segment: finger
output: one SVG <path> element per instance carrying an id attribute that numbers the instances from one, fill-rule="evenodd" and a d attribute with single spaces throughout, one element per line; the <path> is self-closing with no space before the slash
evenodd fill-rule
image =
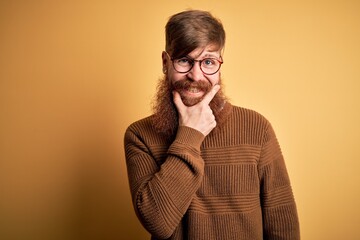
<path id="1" fill-rule="evenodd" d="M 182 100 L 180 94 L 176 91 L 171 92 L 173 93 L 173 100 L 176 107 L 179 113 L 180 112 L 181 112 L 183 108 L 184 110 L 185 106 Z"/>
<path id="2" fill-rule="evenodd" d="M 209 90 L 209 94 L 208 92 L 205 97 L 204 97 L 202 102 L 206 104 L 209 104 L 219 90 L 220 89 L 220 85 L 216 84 L 217 85 L 214 85 L 210 91 Z"/>

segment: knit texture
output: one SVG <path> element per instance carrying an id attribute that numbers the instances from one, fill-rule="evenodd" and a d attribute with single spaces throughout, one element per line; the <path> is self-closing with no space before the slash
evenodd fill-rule
<path id="1" fill-rule="evenodd" d="M 170 141 L 160 134 L 156 132 L 152 126 L 151 116 L 134 123 L 126 130 L 124 143 L 129 182 L 135 211 L 140 221 L 151 235 L 153 240 L 167 239 L 178 240 L 182 239 L 197 240 L 252 240 L 269 239 L 296 240 L 300 239 L 299 225 L 296 207 L 288 175 L 282 154 L 274 132 L 269 122 L 261 115 L 254 111 L 230 105 L 231 109 L 226 120 L 206 137 L 196 130 L 188 127 L 179 127 L 174 140 Z"/>

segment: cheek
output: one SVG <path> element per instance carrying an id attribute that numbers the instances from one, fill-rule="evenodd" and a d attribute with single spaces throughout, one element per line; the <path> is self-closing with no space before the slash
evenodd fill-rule
<path id="1" fill-rule="evenodd" d="M 220 73 L 215 73 L 217 74 L 211 75 L 207 77 L 208 81 L 210 81 L 213 86 L 220 83 Z"/>
<path id="2" fill-rule="evenodd" d="M 168 77 L 168 78 L 172 83 L 177 81 L 186 79 L 186 75 L 175 72 L 172 69 L 170 72 L 169 70 Z"/>

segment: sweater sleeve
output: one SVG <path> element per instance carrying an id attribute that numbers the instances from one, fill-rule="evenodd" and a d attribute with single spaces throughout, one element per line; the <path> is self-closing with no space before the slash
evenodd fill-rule
<path id="1" fill-rule="evenodd" d="M 204 137 L 201 133 L 191 128 L 185 127 L 179 127 L 176 138 L 167 151 L 167 155 L 165 160 L 160 166 L 155 161 L 148 148 L 136 133 L 130 128 L 126 131 L 124 142 L 129 181 L 135 211 L 139 219 L 145 228 L 154 236 L 161 239 L 166 239 L 171 236 L 189 207 L 195 193 L 201 184 L 204 171 L 204 162 L 200 154 L 200 147 Z"/>
<path id="2" fill-rule="evenodd" d="M 261 186 L 261 196 L 263 216 L 263 220 L 264 240 L 300 240 L 300 235 L 299 224 L 296 206 L 291 187 L 289 178 L 282 153 L 274 132 L 269 122 L 264 136 L 259 165 L 259 171 Z"/>

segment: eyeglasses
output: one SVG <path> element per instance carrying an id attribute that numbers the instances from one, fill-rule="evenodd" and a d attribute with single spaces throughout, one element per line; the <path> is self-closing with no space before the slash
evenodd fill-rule
<path id="1" fill-rule="evenodd" d="M 184 58 L 179 58 L 177 59 L 171 58 L 171 60 L 173 64 L 174 69 L 179 73 L 186 73 L 190 71 L 193 67 L 195 64 L 195 62 L 199 62 L 200 68 L 203 73 L 207 75 L 212 75 L 218 72 L 220 68 L 223 61 L 220 60 L 216 58 L 205 58 L 201 60 L 197 60 L 187 57 L 182 57 Z"/>

